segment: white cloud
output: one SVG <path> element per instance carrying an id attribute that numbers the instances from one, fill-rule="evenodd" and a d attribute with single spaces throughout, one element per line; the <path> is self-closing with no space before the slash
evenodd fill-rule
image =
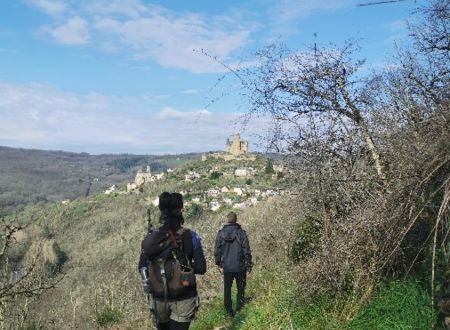
<path id="1" fill-rule="evenodd" d="M 223 61 L 228 61 L 232 52 L 241 48 L 248 43 L 250 31 L 242 28 L 222 27 L 219 21 L 214 18 L 210 21 L 197 15 L 188 15 L 181 17 L 173 17 L 169 15 L 163 15 L 158 12 L 153 12 L 143 17 L 122 20 L 110 18 L 103 18 L 97 19 L 94 25 L 95 30 L 99 33 L 102 40 L 107 40 L 118 48 L 126 49 L 131 48 L 134 52 L 135 57 L 139 59 L 145 59 L 149 58 L 154 60 L 164 67 L 169 67 L 188 70 L 195 73 L 206 72 L 221 72 L 225 70 L 222 65 L 201 53 L 201 49 Z"/>
<path id="2" fill-rule="evenodd" d="M 273 36 L 282 35 L 286 35 L 291 33 L 294 31 L 291 26 L 293 23 L 300 18 L 308 16 L 316 12 L 323 11 L 333 11 L 353 5 L 358 2 L 355 0 L 317 0 L 313 1 L 309 0 L 276 0 L 273 6 L 269 9 L 269 13 L 272 32 Z"/>
<path id="3" fill-rule="evenodd" d="M 209 111 L 204 109 L 184 111 L 170 107 L 156 108 L 150 96 L 122 97 L 92 93 L 83 95 L 65 92 L 51 86 L 39 84 L 20 84 L 0 81 L 0 145 L 4 145 L 29 148 L 52 149 L 96 153 L 112 152 L 117 153 L 173 153 L 198 152 L 222 149 L 226 137 L 242 128 L 239 119 L 241 114 L 219 113 Z M 268 123 L 262 120 L 253 120 L 247 127 L 244 138 L 253 132 L 260 132 Z"/>
<path id="4" fill-rule="evenodd" d="M 182 94 L 188 95 L 201 93 L 204 90 L 198 89 L 188 89 L 181 91 L 181 95 Z"/>
<path id="5" fill-rule="evenodd" d="M 294 1 L 288 0 L 279 0 L 273 8 L 273 13 L 276 18 L 282 21 L 289 21 L 300 17 L 304 17 L 309 15 L 317 11 L 324 11 L 335 10 L 339 8 L 348 4 L 350 2 L 347 0 L 324 0 L 316 1 L 298 0 Z"/>
<path id="6" fill-rule="evenodd" d="M 152 60 L 164 67 L 181 69 L 196 73 L 213 72 L 222 72 L 227 71 L 220 62 L 230 64 L 234 62 L 232 55 L 250 43 L 250 34 L 257 26 L 245 20 L 219 15 L 203 15 L 192 13 L 185 13 L 181 14 L 156 5 L 146 3 L 140 0 L 118 1 L 95 0 L 88 3 L 84 2 L 74 3 L 71 7 L 66 9 L 66 21 L 61 24 L 61 18 L 54 18 L 53 27 L 46 26 L 43 30 L 52 36 L 55 41 L 67 45 L 84 45 L 91 41 L 92 45 L 109 52 L 123 53 L 137 60 Z M 41 10 L 46 0 L 32 0 L 34 5 L 40 4 Z M 207 57 L 202 52 L 212 55 Z"/>
<path id="7" fill-rule="evenodd" d="M 157 119 L 164 120 L 193 120 L 197 121 L 200 119 L 204 120 L 205 118 L 209 118 L 212 114 L 208 110 L 204 109 L 194 111 L 186 112 L 182 112 L 175 109 L 171 107 L 164 107 L 156 116 Z"/>
<path id="8" fill-rule="evenodd" d="M 69 19 L 63 24 L 54 28 L 47 27 L 43 30 L 47 32 L 58 42 L 67 45 L 83 45 L 88 43 L 90 38 L 87 21 L 79 16 L 76 16 Z"/>
<path id="9" fill-rule="evenodd" d="M 56 0 L 27 0 L 28 3 L 33 6 L 36 7 L 45 13 L 49 15 L 57 15 L 63 13 L 66 9 L 67 8 L 64 2 Z"/>

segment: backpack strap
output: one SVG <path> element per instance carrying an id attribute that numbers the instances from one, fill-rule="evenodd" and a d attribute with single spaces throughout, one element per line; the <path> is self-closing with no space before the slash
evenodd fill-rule
<path id="1" fill-rule="evenodd" d="M 173 246 L 177 248 L 178 248 L 178 244 L 177 244 L 175 236 L 172 230 L 170 229 L 169 228 L 168 233 L 169 235 Z"/>

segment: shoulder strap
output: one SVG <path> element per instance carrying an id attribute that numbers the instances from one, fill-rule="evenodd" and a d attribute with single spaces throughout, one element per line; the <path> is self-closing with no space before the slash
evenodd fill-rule
<path id="1" fill-rule="evenodd" d="M 174 247 L 178 248 L 178 244 L 177 244 L 175 236 L 172 230 L 168 230 L 168 233 L 170 237 L 172 244 Z"/>

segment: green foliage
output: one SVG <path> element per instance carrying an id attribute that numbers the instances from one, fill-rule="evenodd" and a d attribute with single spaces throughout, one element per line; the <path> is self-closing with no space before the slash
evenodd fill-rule
<path id="1" fill-rule="evenodd" d="M 54 233 L 53 232 L 47 224 L 46 223 L 42 229 L 42 236 L 47 239 L 52 239 L 54 237 Z"/>
<path id="2" fill-rule="evenodd" d="M 97 312 L 95 316 L 95 320 L 98 326 L 105 327 L 119 322 L 123 319 L 123 315 L 121 311 L 117 309 L 110 306 L 105 306 L 100 310 L 102 311 Z"/>
<path id="3" fill-rule="evenodd" d="M 266 174 L 270 174 L 274 173 L 273 165 L 273 161 L 271 159 L 267 159 L 267 162 L 265 168 L 265 172 Z"/>
<path id="4" fill-rule="evenodd" d="M 67 254 L 63 251 L 61 249 L 58 243 L 55 241 L 52 246 L 53 251 L 56 257 L 56 261 L 52 262 L 46 261 L 45 266 L 47 273 L 50 277 L 54 277 L 55 276 L 62 271 L 63 265 L 67 262 L 68 258 Z"/>
<path id="5" fill-rule="evenodd" d="M 251 179 L 247 179 L 246 181 L 246 185 L 252 185 L 253 184 L 253 180 Z"/>
<path id="6" fill-rule="evenodd" d="M 24 325 L 21 329 L 22 330 L 44 330 L 46 329 L 44 325 L 39 321 L 32 321 L 34 322 L 29 322 Z"/>
<path id="7" fill-rule="evenodd" d="M 142 157 L 127 157 L 113 160 L 107 163 L 107 165 L 111 166 L 117 169 L 122 173 L 124 173 L 139 166 L 140 167 L 148 165 L 148 157 L 140 156 Z M 167 166 L 159 162 L 151 162 L 150 165 L 152 171 L 160 172 L 166 170 Z"/>
<path id="8" fill-rule="evenodd" d="M 431 329 L 433 320 L 431 308 L 431 298 L 420 282 L 412 279 L 401 281 L 386 282 L 376 292 L 373 298 L 366 304 L 360 307 L 360 299 L 353 297 L 351 294 L 339 297 L 321 296 L 309 302 L 302 299 L 298 289 L 299 283 L 295 283 L 286 265 L 281 264 L 257 273 L 250 278 L 247 293 L 249 301 L 233 320 L 227 320 L 224 313 L 223 300 L 218 297 L 204 306 L 193 323 L 191 328 L 197 330 L 204 330 L 222 327 L 229 329 L 251 330 L 256 329 L 301 329 L 308 330 L 325 329 L 346 330 L 385 329 Z M 348 320 L 349 311 L 357 311 L 352 320 Z"/>
<path id="9" fill-rule="evenodd" d="M 298 262 L 313 254 L 317 247 L 319 242 L 320 236 L 320 226 L 313 220 L 308 218 L 300 222 L 297 226 L 294 232 L 292 241 L 289 248 L 288 254 L 291 260 L 295 262 Z"/>
<path id="10" fill-rule="evenodd" d="M 185 214 L 186 218 L 190 220 L 195 220 L 199 219 L 202 215 L 204 210 L 203 209 L 201 206 L 195 203 L 194 203 L 186 210 Z"/>
<path id="11" fill-rule="evenodd" d="M 70 208 L 66 214 L 66 218 L 69 220 L 72 220 L 84 217 L 90 210 L 92 206 L 92 204 L 88 204 L 87 201 L 80 201 L 74 204 L 73 204 L 72 208 Z"/>
<path id="12" fill-rule="evenodd" d="M 213 329 L 217 326 L 222 325 L 226 322 L 226 314 L 224 310 L 223 303 L 223 299 L 217 298 L 207 304 L 207 310 L 201 310 L 198 316 L 191 325 L 190 330 L 206 330 Z"/>
<path id="13" fill-rule="evenodd" d="M 346 328 L 354 330 L 373 329 L 431 329 L 433 322 L 433 314 L 431 308 L 431 298 L 428 292 L 422 286 L 422 284 L 414 280 L 408 280 L 404 281 L 394 281 L 383 285 L 380 289 L 376 297 L 359 311 L 352 321 L 348 323 Z"/>
<path id="14" fill-rule="evenodd" d="M 215 171 L 210 174 L 210 179 L 213 180 L 218 180 L 223 174 L 223 173 Z"/>

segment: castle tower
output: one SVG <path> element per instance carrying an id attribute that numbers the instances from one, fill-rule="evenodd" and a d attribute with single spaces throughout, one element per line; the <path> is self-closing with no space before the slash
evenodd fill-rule
<path id="1" fill-rule="evenodd" d="M 240 135 L 239 133 L 232 135 L 232 140 L 228 139 L 225 147 L 225 151 L 230 154 L 236 157 L 243 156 L 247 156 L 248 154 L 248 142 L 246 141 L 241 141 Z"/>
<path id="2" fill-rule="evenodd" d="M 145 172 L 140 169 L 138 171 L 135 177 L 135 183 L 138 187 L 144 184 L 145 183 L 152 181 L 152 178 L 151 167 L 147 165 L 146 170 Z"/>

